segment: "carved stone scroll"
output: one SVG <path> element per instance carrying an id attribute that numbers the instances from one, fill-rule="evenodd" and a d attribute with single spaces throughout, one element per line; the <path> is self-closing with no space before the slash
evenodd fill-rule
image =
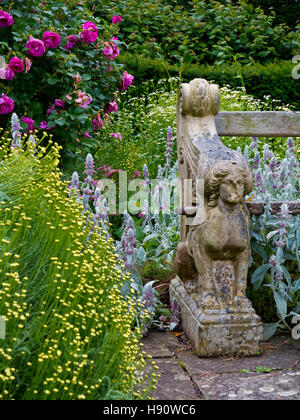
<path id="1" fill-rule="evenodd" d="M 219 92 L 216 85 L 210 85 L 205 79 L 195 79 L 188 84 L 182 84 L 178 95 L 177 114 L 177 134 L 179 174 L 183 190 L 182 197 L 186 195 L 184 179 L 192 179 L 191 185 L 197 185 L 197 180 L 204 180 L 204 210 L 199 218 L 197 193 L 196 188 L 192 188 L 190 212 L 181 212 L 181 241 L 178 246 L 176 261 L 177 276 L 170 284 L 170 298 L 180 305 L 183 327 L 194 346 L 199 356 L 208 357 L 227 355 L 253 355 L 259 352 L 262 335 L 262 324 L 246 295 L 247 277 L 250 255 L 249 213 L 244 201 L 245 195 L 251 193 L 253 180 L 248 163 L 241 154 L 224 146 L 219 138 L 216 127 L 215 116 L 218 112 L 219 100 Z M 194 219 L 192 224 L 187 223 L 187 218 Z"/>

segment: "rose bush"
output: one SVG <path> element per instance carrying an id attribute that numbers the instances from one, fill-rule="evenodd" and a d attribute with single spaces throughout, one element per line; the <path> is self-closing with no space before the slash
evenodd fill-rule
<path id="1" fill-rule="evenodd" d="M 73 157 L 86 152 L 97 144 L 96 132 L 109 123 L 111 112 L 117 112 L 118 92 L 128 88 L 132 84 L 133 76 L 127 73 L 122 65 L 116 63 L 122 44 L 117 38 L 118 24 L 122 19 L 110 13 L 103 17 L 95 16 L 92 2 L 71 0 L 66 2 L 50 0 L 42 2 L 38 0 L 20 1 L 3 0 L 0 5 L 0 124 L 5 128 L 13 111 L 20 114 L 23 130 L 27 132 L 42 129 L 54 134 L 56 139 L 63 147 L 63 153 Z"/>

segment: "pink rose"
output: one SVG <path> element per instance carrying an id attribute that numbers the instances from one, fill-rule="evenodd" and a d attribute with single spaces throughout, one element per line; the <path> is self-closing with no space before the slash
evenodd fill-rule
<path id="1" fill-rule="evenodd" d="M 5 27 L 9 27 L 13 25 L 14 21 L 13 16 L 12 16 L 8 13 L 2 10 L 0 10 L 0 27 L 4 28 Z"/>
<path id="2" fill-rule="evenodd" d="M 125 90 L 131 85 L 133 80 L 134 80 L 134 76 L 130 74 L 129 75 L 127 71 L 124 71 L 122 76 L 121 89 L 121 90 Z"/>
<path id="3" fill-rule="evenodd" d="M 73 49 L 78 41 L 78 39 L 76 35 L 71 35 L 67 37 L 67 44 L 63 47 L 68 50 L 69 50 Z"/>
<path id="4" fill-rule="evenodd" d="M 112 23 L 115 24 L 116 24 L 122 21 L 122 17 L 118 15 L 116 15 L 112 17 Z"/>
<path id="5" fill-rule="evenodd" d="M 78 85 L 81 80 L 81 77 L 79 73 L 77 73 L 76 76 L 73 76 L 74 82 L 74 86 L 76 89 Z"/>
<path id="6" fill-rule="evenodd" d="M 105 58 L 111 61 L 115 59 L 119 54 L 120 53 L 118 48 L 116 44 L 111 40 L 110 42 L 104 42 L 104 47 L 103 54 Z"/>
<path id="7" fill-rule="evenodd" d="M 30 131 L 34 132 L 35 131 L 34 124 L 35 121 L 32 119 L 28 117 L 22 116 L 22 121 L 24 122 L 28 125 L 27 129 L 27 133 L 28 135 Z"/>
<path id="8" fill-rule="evenodd" d="M 87 21 L 82 25 L 83 29 L 83 31 L 81 34 L 81 38 L 84 42 L 88 44 L 92 42 L 95 42 L 98 37 L 98 29 L 94 23 Z"/>
<path id="9" fill-rule="evenodd" d="M 132 178 L 136 178 L 141 176 L 141 171 L 136 170 L 132 177 Z"/>
<path id="10" fill-rule="evenodd" d="M 55 99 L 54 104 L 55 106 L 59 107 L 64 108 L 65 104 L 65 101 L 63 100 Z"/>
<path id="11" fill-rule="evenodd" d="M 42 39 L 46 48 L 57 48 L 59 45 L 61 41 L 61 39 L 60 35 L 52 31 L 45 31 L 43 34 Z"/>
<path id="12" fill-rule="evenodd" d="M 121 169 L 114 170 L 116 169 L 111 168 L 111 166 L 107 166 L 106 165 L 99 167 L 97 170 L 103 171 L 103 175 L 106 177 L 108 177 L 115 173 L 120 173 L 121 171 Z"/>
<path id="13" fill-rule="evenodd" d="M 6 72 L 7 70 L 5 66 L 3 67 L 1 67 L 0 70 L 0 79 L 4 79 L 5 81 L 6 77 Z"/>
<path id="14" fill-rule="evenodd" d="M 29 38 L 29 40 L 26 44 L 27 53 L 32 56 L 37 57 L 38 57 L 42 56 L 45 52 L 46 50 L 43 41 L 40 40 L 32 37 L 31 35 Z"/>
<path id="15" fill-rule="evenodd" d="M 15 77 L 15 75 L 14 71 L 10 68 L 8 68 L 5 73 L 5 79 L 10 81 L 11 80 Z"/>
<path id="16" fill-rule="evenodd" d="M 92 123 L 94 131 L 100 130 L 99 129 L 104 127 L 104 123 L 99 114 L 98 112 L 96 116 L 92 121 Z"/>
<path id="17" fill-rule="evenodd" d="M 122 137 L 121 133 L 110 133 L 110 134 L 112 137 L 122 139 Z"/>
<path id="18" fill-rule="evenodd" d="M 89 135 L 89 132 L 84 132 L 86 133 L 82 133 L 83 135 L 89 138 L 93 138 Z"/>
<path id="19" fill-rule="evenodd" d="M 108 57 L 112 55 L 113 53 L 113 49 L 109 43 L 107 42 L 104 43 L 105 46 L 103 51 L 103 55 L 106 57 Z"/>
<path id="20" fill-rule="evenodd" d="M 9 63 L 9 67 L 13 72 L 18 73 L 23 71 L 24 69 L 24 64 L 22 60 L 17 57 L 12 57 Z"/>
<path id="21" fill-rule="evenodd" d="M 118 110 L 118 106 L 116 102 L 116 100 L 113 100 L 115 101 L 109 103 L 107 107 L 105 108 L 104 113 L 107 114 L 111 113 L 112 112 L 117 112 Z"/>
<path id="22" fill-rule="evenodd" d="M 9 97 L 4 94 L 3 93 L 0 99 L 0 114 L 7 114 L 12 112 L 14 108 L 14 101 Z"/>
<path id="23" fill-rule="evenodd" d="M 47 121 L 42 121 L 40 124 L 40 128 L 46 130 L 51 130 L 51 127 L 48 126 Z"/>
<path id="24" fill-rule="evenodd" d="M 92 101 L 92 97 L 84 92 L 78 91 L 77 94 L 77 100 L 76 98 L 75 102 L 78 103 L 79 107 L 87 108 L 87 107 Z"/>

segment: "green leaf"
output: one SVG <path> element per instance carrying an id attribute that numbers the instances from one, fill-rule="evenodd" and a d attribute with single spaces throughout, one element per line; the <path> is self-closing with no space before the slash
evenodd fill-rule
<path id="1" fill-rule="evenodd" d="M 58 119 L 56 119 L 55 122 L 57 125 L 61 126 L 65 125 L 66 121 L 62 118 Z"/>
<path id="2" fill-rule="evenodd" d="M 289 273 L 287 269 L 285 268 L 287 267 L 281 266 L 283 273 L 290 287 L 291 285 L 291 278 Z"/>
<path id="3" fill-rule="evenodd" d="M 251 278 L 251 282 L 253 285 L 255 290 L 257 290 L 260 286 L 263 280 L 265 274 L 271 266 L 270 264 L 264 264 L 262 265 L 256 269 Z"/>
<path id="4" fill-rule="evenodd" d="M 138 241 L 142 242 L 145 235 L 144 234 L 141 227 L 140 226 L 136 226 L 136 236 L 138 240 Z"/>
<path id="5" fill-rule="evenodd" d="M 268 324 L 264 324 L 263 339 L 265 341 L 267 341 L 273 336 L 277 329 L 278 324 L 276 323 L 270 323 Z"/>
<path id="6" fill-rule="evenodd" d="M 48 80 L 47 78 L 47 83 L 50 85 L 55 85 L 58 81 L 58 79 L 53 79 L 49 78 Z"/>
<path id="7" fill-rule="evenodd" d="M 261 373 L 268 373 L 272 371 L 274 369 L 270 368 L 261 366 L 257 366 L 255 369 L 256 372 Z"/>
<path id="8" fill-rule="evenodd" d="M 154 239 L 157 240 L 159 239 L 159 235 L 155 233 L 154 233 L 152 234 L 151 234 L 146 237 L 145 236 L 144 242 L 146 242 Z"/>
<path id="9" fill-rule="evenodd" d="M 276 303 L 277 309 L 279 314 L 282 319 L 285 319 L 287 314 L 287 302 L 285 298 L 279 293 L 275 291 L 274 292 L 274 299 Z"/>
<path id="10" fill-rule="evenodd" d="M 290 260 L 295 261 L 297 260 L 296 255 L 291 252 L 290 250 L 284 249 L 283 252 L 283 258 L 286 260 Z"/>
<path id="11" fill-rule="evenodd" d="M 249 369 L 242 369 L 241 368 L 240 373 L 251 373 Z"/>
<path id="12" fill-rule="evenodd" d="M 48 126 L 51 128 L 56 127 L 56 125 L 55 121 L 48 121 Z"/>
<path id="13" fill-rule="evenodd" d="M 264 249 L 258 242 L 252 241 L 251 242 L 251 247 L 254 252 L 262 257 L 262 259 L 266 261 L 268 258 L 266 253 Z"/>
<path id="14" fill-rule="evenodd" d="M 251 230 L 250 232 L 252 237 L 254 237 L 257 241 L 261 241 L 262 239 L 259 233 L 255 232 Z"/>
<path id="15" fill-rule="evenodd" d="M 296 291 L 300 290 L 300 278 L 296 280 L 293 285 L 292 288 L 293 293 L 298 292 Z M 299 305 L 300 307 L 300 304 Z"/>

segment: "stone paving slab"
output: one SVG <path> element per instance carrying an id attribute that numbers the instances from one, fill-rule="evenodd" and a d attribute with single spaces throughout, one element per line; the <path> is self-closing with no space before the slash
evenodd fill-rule
<path id="1" fill-rule="evenodd" d="M 246 374 L 213 374 L 209 371 L 210 375 L 193 375 L 194 380 L 207 400 L 292 400 L 300 400 L 300 371 L 293 372 L 279 371 L 279 372 L 264 374 L 252 374 L 247 377 Z"/>
<path id="2" fill-rule="evenodd" d="M 161 376 L 158 381 L 157 388 L 152 396 L 156 400 L 198 400 L 199 398 L 190 381 L 189 378 L 182 368 L 179 365 L 176 359 L 171 358 L 169 359 L 155 359 L 155 362 L 159 368 L 158 372 Z"/>
<path id="3" fill-rule="evenodd" d="M 284 335 L 278 335 L 276 336 L 271 338 L 270 341 L 271 344 L 274 345 L 284 346 L 285 349 L 298 349 L 300 352 L 300 339 L 296 340 L 295 340 L 288 336 Z"/>
<path id="4" fill-rule="evenodd" d="M 197 400 L 201 399 L 240 400 L 246 399 L 255 400 L 275 400 L 279 399 L 300 400 L 300 340 L 293 340 L 288 336 L 277 336 L 262 345 L 262 355 L 257 357 L 235 358 L 199 358 L 193 351 L 187 339 L 183 336 L 177 337 L 171 333 L 151 331 L 149 335 L 143 339 L 143 350 L 152 356 L 159 369 L 160 378 L 153 396 L 155 400 Z M 273 369 L 270 373 L 259 373 L 255 370 L 260 367 Z M 241 371 L 248 371 L 248 373 L 241 373 Z"/>
<path id="5" fill-rule="evenodd" d="M 170 333 L 155 331 L 151 331 L 148 336 L 142 339 L 143 347 L 143 351 L 149 354 L 154 358 L 172 357 L 173 354 L 171 349 L 178 348 L 178 341 L 174 334 Z"/>
<path id="6" fill-rule="evenodd" d="M 282 347 L 279 348 L 275 347 L 266 349 L 261 356 L 227 359 L 219 358 L 200 358 L 194 355 L 192 351 L 184 352 L 178 352 L 177 355 L 179 359 L 183 362 L 189 372 L 193 372 L 195 374 L 205 371 L 211 371 L 215 373 L 238 373 L 242 370 L 248 370 L 255 372 L 258 367 L 270 368 L 274 370 L 291 369 L 296 368 L 300 369 L 300 350 L 296 349 L 286 349 Z"/>

